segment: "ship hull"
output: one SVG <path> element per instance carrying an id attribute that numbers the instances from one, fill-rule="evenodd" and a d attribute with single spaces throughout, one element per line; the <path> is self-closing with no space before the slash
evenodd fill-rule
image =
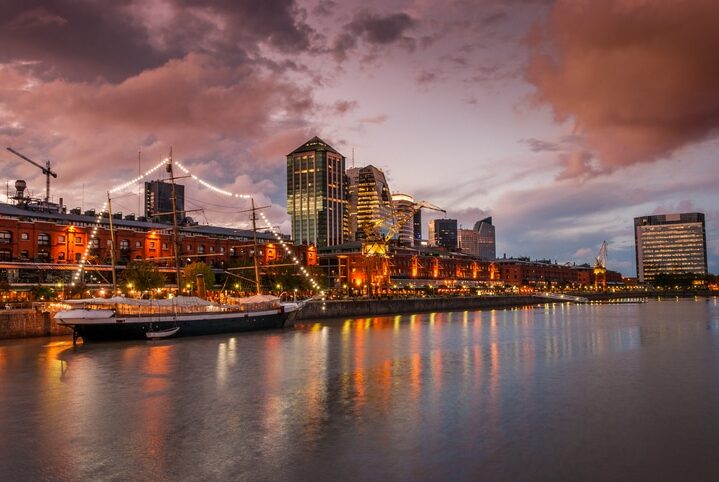
<path id="1" fill-rule="evenodd" d="M 147 332 L 159 332 L 179 327 L 179 329 L 172 337 L 196 336 L 262 330 L 282 329 L 289 324 L 288 319 L 293 313 L 281 312 L 266 312 L 259 314 L 245 314 L 194 316 L 177 316 L 176 320 L 171 317 L 164 319 L 157 317 L 125 318 L 113 317 L 94 323 L 86 319 L 67 319 L 58 322 L 60 324 L 72 327 L 77 336 L 86 341 L 103 341 L 141 339 L 148 339 Z"/>

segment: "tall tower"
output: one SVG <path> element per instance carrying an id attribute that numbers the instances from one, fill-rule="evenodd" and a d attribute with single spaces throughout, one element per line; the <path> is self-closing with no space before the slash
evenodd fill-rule
<path id="1" fill-rule="evenodd" d="M 414 209 L 415 201 L 413 197 L 409 195 L 400 193 L 392 193 L 392 199 L 395 213 L 399 216 L 408 215 L 414 213 Z M 414 229 L 415 227 L 413 222 L 405 222 L 398 232 L 397 237 L 398 242 L 411 246 L 414 245 L 415 234 Z"/>
<path id="2" fill-rule="evenodd" d="M 145 211 L 144 215 L 149 219 L 163 223 L 172 223 L 172 203 L 171 199 L 172 193 L 172 183 L 156 180 L 154 181 L 145 182 Z M 179 219 L 184 219 L 185 215 L 184 198 L 184 186 L 180 184 L 175 184 L 176 200 L 176 209 L 178 213 Z"/>
<path id="3" fill-rule="evenodd" d="M 305 244 L 324 247 L 342 244 L 347 241 L 347 205 L 346 196 L 345 157 L 321 139 L 315 136 L 287 155 L 287 199 L 288 213 L 291 217 L 293 241 L 297 244 Z"/>
<path id="4" fill-rule="evenodd" d="M 373 165 L 348 170 L 349 185 L 348 190 L 350 226 L 350 232 L 357 239 L 362 239 L 364 235 L 364 225 L 373 226 L 377 221 L 386 220 L 391 221 L 393 214 L 392 197 L 384 173 Z"/>
<path id="5" fill-rule="evenodd" d="M 481 259 L 490 260 L 496 259 L 496 244 L 495 227 L 492 223 L 492 217 L 487 217 L 475 223 L 474 229 L 478 234 L 478 255 Z"/>
<path id="6" fill-rule="evenodd" d="M 645 216 L 634 218 L 635 234 L 635 250 L 637 266 L 637 276 L 639 281 L 649 283 L 653 282 L 658 274 L 682 274 L 686 273 L 706 275 L 708 271 L 707 260 L 705 224 L 705 217 L 703 213 L 675 213 L 671 214 Z"/>

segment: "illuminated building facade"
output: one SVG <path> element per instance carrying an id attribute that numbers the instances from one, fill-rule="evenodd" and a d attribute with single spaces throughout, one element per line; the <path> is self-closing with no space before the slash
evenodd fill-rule
<path id="1" fill-rule="evenodd" d="M 395 218 L 401 218 L 407 215 L 413 216 L 399 228 L 397 239 L 400 244 L 409 245 L 413 245 L 415 239 L 414 209 L 415 201 L 413 197 L 406 194 L 398 193 L 392 193 L 392 201 L 394 208 Z"/>
<path id="2" fill-rule="evenodd" d="M 339 245 L 347 241 L 347 191 L 345 171 L 345 157 L 320 138 L 314 137 L 287 155 L 287 212 L 291 216 L 292 238 L 295 244 L 309 244 L 319 247 Z"/>
<path id="3" fill-rule="evenodd" d="M 658 274 L 675 274 L 688 273 L 702 275 L 707 275 L 707 262 L 705 218 L 703 213 L 673 213 L 638 217 L 634 219 L 635 233 L 635 247 L 638 281 L 644 283 L 652 283 Z"/>
<path id="4" fill-rule="evenodd" d="M 384 173 L 373 165 L 349 169 L 347 175 L 348 182 L 349 218 L 350 232 L 354 233 L 355 239 L 364 239 L 364 226 L 375 226 L 380 220 L 387 220 L 385 228 L 392 224 L 393 214 L 392 197 Z"/>

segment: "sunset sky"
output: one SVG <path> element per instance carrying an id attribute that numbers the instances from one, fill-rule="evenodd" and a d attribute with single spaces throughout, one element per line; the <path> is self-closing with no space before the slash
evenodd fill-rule
<path id="1" fill-rule="evenodd" d="M 358 1 L 226 0 L 0 1 L 0 170 L 5 180 L 26 179 L 34 195 L 42 197 L 45 183 L 40 171 L 4 150 L 7 145 L 40 162 L 50 158 L 59 175 L 53 182 L 53 198 L 63 197 L 67 207 L 99 208 L 108 189 L 137 175 L 139 149 L 145 170 L 160 161 L 172 146 L 175 158 L 203 178 L 227 190 L 254 194 L 259 203 L 273 205 L 265 214 L 287 233 L 285 155 L 316 134 L 325 140 L 358 166 L 372 164 L 385 170 L 392 190 L 405 192 L 443 207 L 465 227 L 490 214 L 497 227 L 497 254 L 582 263 L 591 262 L 604 239 L 609 243 L 608 267 L 634 277 L 633 217 L 686 210 L 706 213 L 710 272 L 719 273 L 719 130 L 719 2 L 655 0 L 540 1 L 522 0 L 408 0 Z M 247 225 L 246 204 L 234 203 L 187 180 L 187 206 L 206 208 L 193 216 L 202 223 Z M 137 189 L 112 202 L 125 213 L 138 211 Z"/>

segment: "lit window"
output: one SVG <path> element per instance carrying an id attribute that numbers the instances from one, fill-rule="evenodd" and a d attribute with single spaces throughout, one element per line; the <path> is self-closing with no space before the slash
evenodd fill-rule
<path id="1" fill-rule="evenodd" d="M 0 244 L 10 244 L 12 241 L 12 233 L 7 231 L 0 231 Z"/>
<path id="2" fill-rule="evenodd" d="M 141 248 L 142 246 L 142 242 L 140 241 L 136 241 L 135 243 L 135 247 L 137 248 Z"/>
<path id="3" fill-rule="evenodd" d="M 66 239 L 64 235 L 60 235 L 59 237 L 58 235 L 58 243 L 65 243 Z"/>
<path id="4" fill-rule="evenodd" d="M 83 243 L 82 236 L 75 236 L 75 244 L 77 245 L 81 245 Z"/>
<path id="5" fill-rule="evenodd" d="M 25 232 L 21 233 L 21 240 L 29 240 L 29 234 Z"/>

